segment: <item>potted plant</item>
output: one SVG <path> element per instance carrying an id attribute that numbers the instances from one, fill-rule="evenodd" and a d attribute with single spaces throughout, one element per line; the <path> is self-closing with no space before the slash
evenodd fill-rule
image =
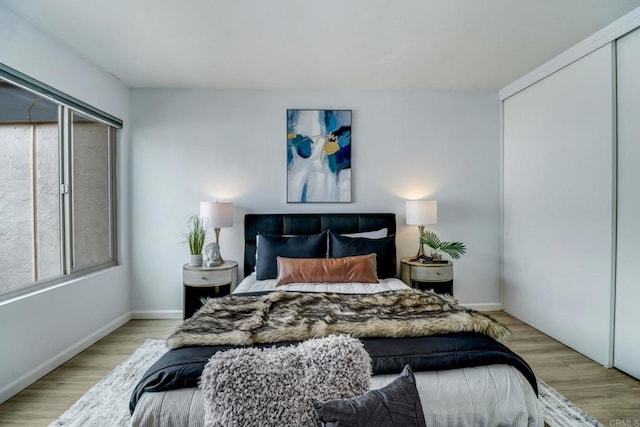
<path id="1" fill-rule="evenodd" d="M 205 239 L 206 231 L 204 224 L 204 220 L 198 216 L 194 215 L 189 217 L 188 224 L 189 232 L 185 236 L 190 249 L 190 255 L 189 266 L 202 266 L 202 250 Z"/>
<path id="2" fill-rule="evenodd" d="M 440 251 L 449 255 L 454 259 L 459 259 L 461 255 L 466 254 L 466 248 L 463 242 L 447 242 L 441 241 L 435 233 L 427 230 L 420 236 L 420 243 L 425 244 L 432 249 L 431 256 L 432 259 L 442 259 Z"/>

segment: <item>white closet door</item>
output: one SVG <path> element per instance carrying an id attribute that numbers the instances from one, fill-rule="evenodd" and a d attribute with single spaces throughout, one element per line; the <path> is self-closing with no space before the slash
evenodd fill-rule
<path id="1" fill-rule="evenodd" d="M 603 365 L 611 366 L 613 212 L 613 46 L 606 45 L 505 100 L 503 106 L 503 301 L 505 310 Z"/>
<path id="2" fill-rule="evenodd" d="M 617 46 L 618 100 L 618 219 L 617 242 L 616 301 L 614 365 L 633 376 L 640 378 L 640 285 L 640 29 L 618 40 Z"/>

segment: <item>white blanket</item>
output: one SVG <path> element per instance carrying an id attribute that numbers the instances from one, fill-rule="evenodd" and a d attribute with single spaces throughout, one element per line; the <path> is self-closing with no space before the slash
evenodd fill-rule
<path id="1" fill-rule="evenodd" d="M 508 365 L 492 365 L 443 371 L 415 372 L 416 383 L 427 425 L 437 427 L 496 426 L 543 427 L 543 410 L 529 383 L 518 370 Z M 171 426 L 199 427 L 204 425 L 204 400 L 200 389 L 191 388 L 163 392 L 143 394 L 133 415 L 132 426 L 140 427 Z M 375 389 L 383 387 L 399 375 L 381 375 L 372 377 L 370 389 Z"/>
<path id="2" fill-rule="evenodd" d="M 409 289 L 409 287 L 400 280 L 396 278 L 380 279 L 378 283 L 373 284 L 357 283 L 296 283 L 276 286 L 276 279 L 261 280 L 257 280 L 254 272 L 244 279 L 235 289 L 232 293 L 271 291 L 278 290 L 300 292 L 323 292 L 353 294 L 370 294 L 384 292 L 394 290 Z"/>

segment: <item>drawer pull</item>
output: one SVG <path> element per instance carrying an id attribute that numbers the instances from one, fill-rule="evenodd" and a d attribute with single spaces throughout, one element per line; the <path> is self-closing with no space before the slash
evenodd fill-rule
<path id="1" fill-rule="evenodd" d="M 441 275 L 441 273 L 440 272 L 436 272 L 436 275 Z"/>
<path id="2" fill-rule="evenodd" d="M 205 281 L 208 279 L 206 277 L 202 277 L 202 280 Z"/>

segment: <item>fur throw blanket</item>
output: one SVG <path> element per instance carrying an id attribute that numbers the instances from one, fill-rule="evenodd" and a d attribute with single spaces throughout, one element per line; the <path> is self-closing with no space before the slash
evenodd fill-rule
<path id="1" fill-rule="evenodd" d="M 351 398 L 365 393 L 369 387 L 371 372 L 371 360 L 362 343 L 357 339 L 343 335 L 309 340 L 299 344 L 282 347 L 262 348 L 248 347 L 219 352 L 212 356 L 203 371 L 200 384 L 204 396 L 205 426 L 281 427 L 314 426 L 319 424 L 313 411 L 314 404 L 331 399 Z"/>
<path id="2" fill-rule="evenodd" d="M 506 327 L 485 315 L 458 305 L 453 297 L 440 295 L 427 291 L 409 289 L 368 295 L 358 295 L 277 291 L 266 295 L 256 296 L 231 295 L 219 298 L 212 298 L 197 312 L 179 326 L 167 339 L 167 345 L 171 349 L 187 346 L 222 345 L 245 345 L 291 341 L 299 341 L 332 335 L 345 334 L 360 338 L 383 337 L 412 337 L 461 332 L 475 332 L 484 334 L 504 343 L 510 332 Z"/>

